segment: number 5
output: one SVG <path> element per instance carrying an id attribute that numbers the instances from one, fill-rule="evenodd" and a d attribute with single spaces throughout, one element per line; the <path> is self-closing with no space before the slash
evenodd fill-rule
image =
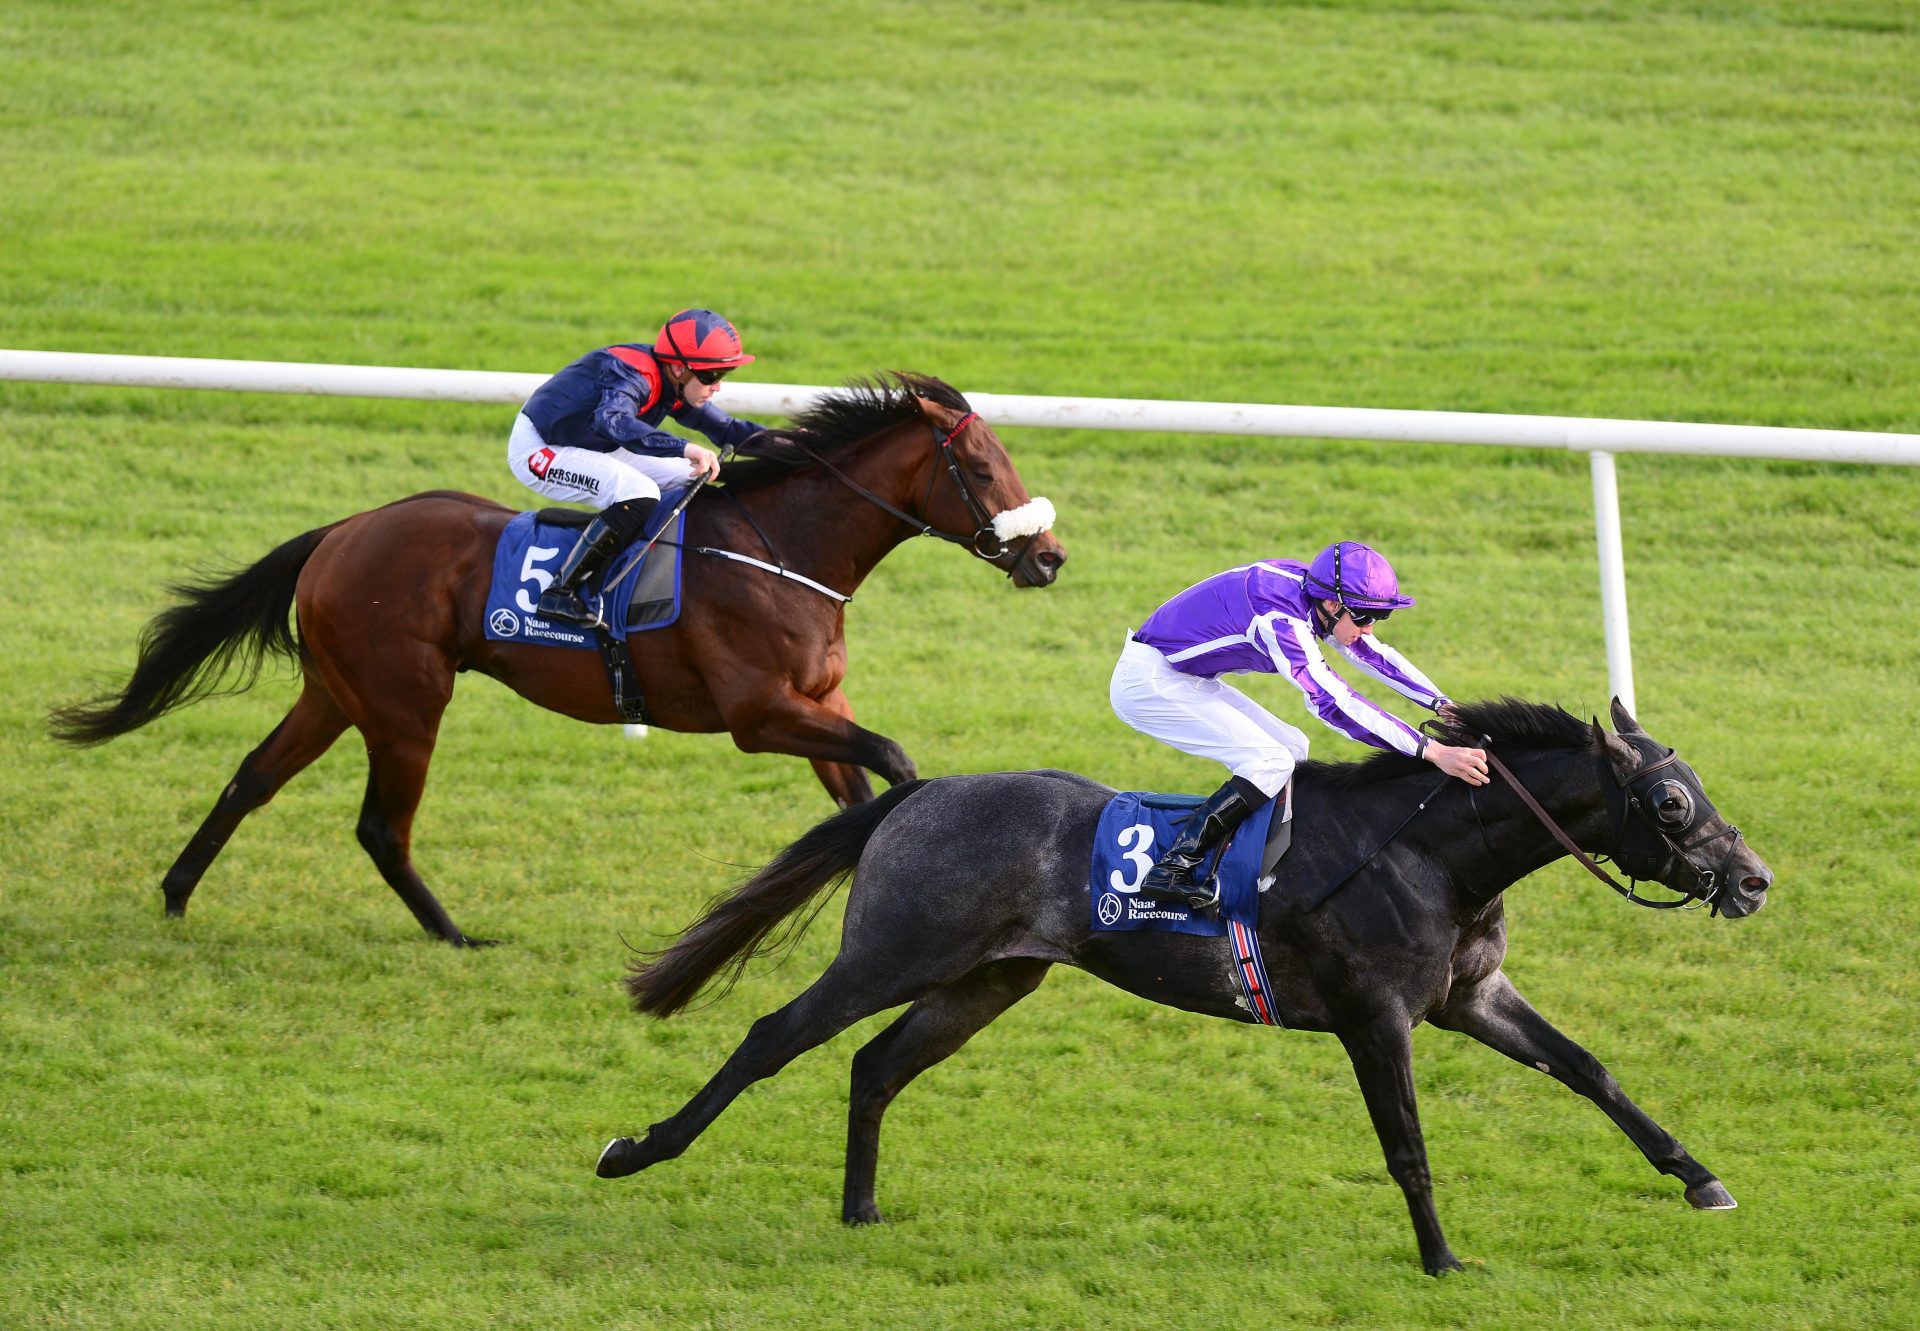
<path id="1" fill-rule="evenodd" d="M 525 614 L 537 614 L 537 594 L 545 591 L 554 580 L 554 573 L 537 566 L 560 553 L 559 548 L 529 547 L 524 560 L 520 579 L 521 583 L 534 582 L 537 588 L 535 597 L 530 597 L 524 587 L 516 591 L 514 601 Z"/>

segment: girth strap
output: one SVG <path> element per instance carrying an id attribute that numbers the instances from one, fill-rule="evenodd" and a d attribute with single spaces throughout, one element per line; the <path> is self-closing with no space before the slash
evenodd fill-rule
<path id="1" fill-rule="evenodd" d="M 1273 1026 L 1283 1026 L 1273 999 L 1255 928 L 1236 920 L 1229 922 L 1228 939 L 1234 961 L 1234 974 L 1255 1023 Z"/>
<path id="2" fill-rule="evenodd" d="M 624 721 L 630 724 L 648 724 L 650 720 L 640 682 L 624 644 L 615 639 L 603 624 L 595 624 L 594 629 L 602 660 L 609 678 L 614 704 Z"/>

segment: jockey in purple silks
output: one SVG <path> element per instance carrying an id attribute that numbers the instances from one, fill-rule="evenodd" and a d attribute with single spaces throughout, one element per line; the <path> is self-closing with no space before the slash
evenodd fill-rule
<path id="1" fill-rule="evenodd" d="M 1190 587 L 1156 610 L 1128 640 L 1113 674 L 1110 695 L 1114 710 L 1129 726 L 1187 753 L 1222 762 L 1232 778 L 1195 810 L 1176 840 L 1141 883 L 1142 897 L 1209 907 L 1214 895 L 1192 876 L 1202 862 L 1250 812 L 1283 791 L 1297 761 L 1308 756 L 1308 737 L 1219 678 L 1229 673 L 1281 673 L 1299 687 L 1323 722 L 1355 740 L 1432 762 L 1439 770 L 1478 786 L 1488 781 L 1484 751 L 1434 741 L 1354 692 L 1324 659 L 1318 643 L 1328 639 L 1351 664 L 1436 713 L 1450 701 L 1409 660 L 1373 636 L 1374 625 L 1416 602 L 1400 593 L 1397 577 L 1386 559 L 1364 544 L 1341 540 L 1321 551 L 1308 566 L 1292 560 L 1266 560 L 1227 570 Z"/>
<path id="2" fill-rule="evenodd" d="M 652 344 L 620 344 L 591 352 L 559 371 L 531 395 L 518 417 L 509 440 L 508 462 L 516 478 L 543 497 L 589 504 L 601 511 L 585 529 L 537 606 L 539 616 L 585 625 L 594 619 L 578 588 L 607 557 L 641 532 L 663 489 L 717 476 L 720 464 L 716 452 L 659 427 L 665 415 L 700 431 L 717 446 L 737 445 L 766 428 L 751 421 L 734 419 L 710 403 L 722 378 L 734 368 L 752 362 L 732 324 L 709 309 L 686 309 L 670 317 Z"/>

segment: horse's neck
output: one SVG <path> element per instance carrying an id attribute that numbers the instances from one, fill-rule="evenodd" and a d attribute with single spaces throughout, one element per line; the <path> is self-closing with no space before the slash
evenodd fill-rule
<path id="1" fill-rule="evenodd" d="M 1459 838 L 1469 849 L 1474 871 L 1461 877 L 1477 897 L 1490 897 L 1567 854 L 1563 845 L 1496 772 L 1492 784 L 1474 791 L 1464 806 L 1471 821 Z M 1607 801 L 1601 783 L 1599 760 L 1590 753 L 1551 751 L 1504 757 L 1515 777 L 1575 842 L 1590 853 L 1605 853 L 1609 830 Z"/>
<path id="2" fill-rule="evenodd" d="M 773 547 L 774 556 L 787 566 L 849 595 L 891 550 L 917 532 L 858 494 L 828 468 L 815 465 L 740 496 L 754 522 Z M 933 461 L 930 448 L 912 453 L 902 434 L 913 426 L 908 422 L 828 457 L 841 473 L 902 511 L 914 513 L 927 487 L 927 468 Z"/>

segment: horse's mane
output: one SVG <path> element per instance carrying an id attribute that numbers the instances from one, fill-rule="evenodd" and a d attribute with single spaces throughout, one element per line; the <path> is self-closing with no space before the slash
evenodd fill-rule
<path id="1" fill-rule="evenodd" d="M 764 485 L 816 462 L 793 441 L 796 436 L 815 454 L 827 454 L 862 441 L 919 414 L 915 399 L 921 396 L 960 413 L 972 410 L 963 395 L 940 379 L 908 371 L 891 371 L 849 381 L 845 388 L 826 396 L 794 418 L 790 429 L 754 436 L 747 459 L 727 464 L 721 479 L 728 490 L 741 491 Z"/>
<path id="2" fill-rule="evenodd" d="M 1505 749 L 1592 751 L 1593 741 L 1590 726 L 1556 705 L 1531 703 L 1512 696 L 1493 700 L 1453 704 L 1454 723 L 1435 722 L 1444 743 L 1475 746 L 1483 734 L 1493 746 Z M 1412 774 L 1434 772 L 1430 763 L 1395 752 L 1382 750 L 1365 759 L 1351 762 L 1307 762 L 1300 766 L 1313 772 L 1318 786 L 1339 790 L 1349 790 Z"/>

